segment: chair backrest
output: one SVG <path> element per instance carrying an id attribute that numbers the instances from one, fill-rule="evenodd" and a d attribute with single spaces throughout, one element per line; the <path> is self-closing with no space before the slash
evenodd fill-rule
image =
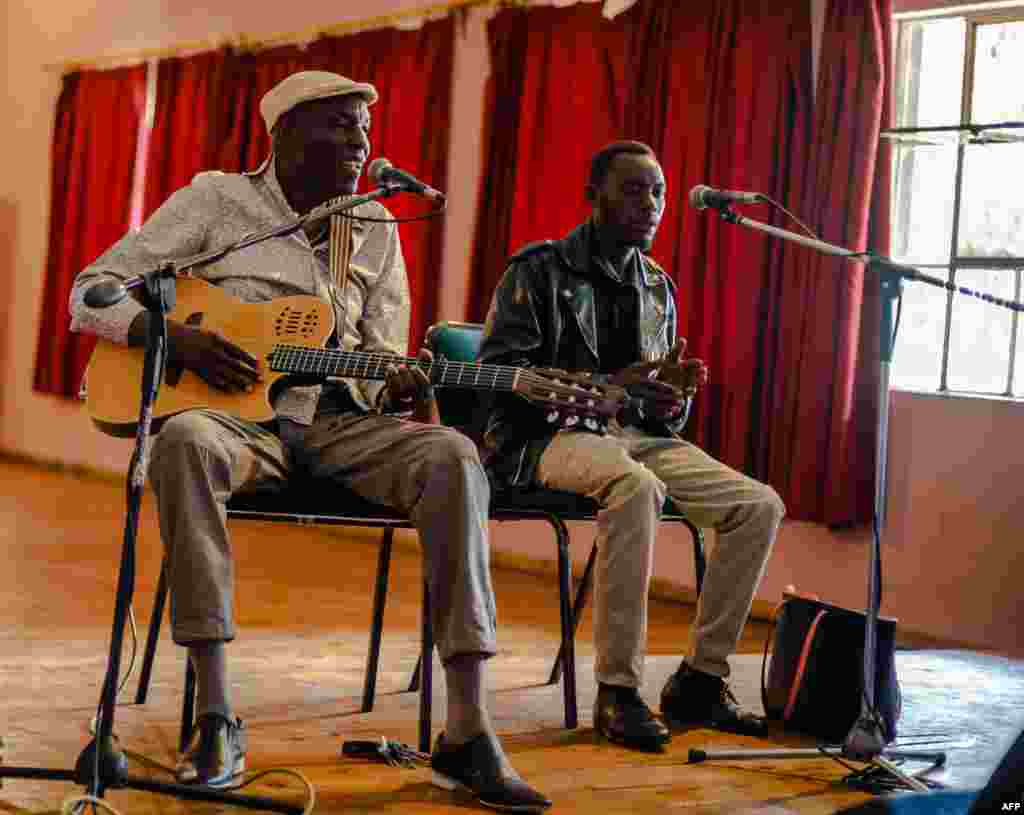
<path id="1" fill-rule="evenodd" d="M 451 361 L 470 363 L 475 361 L 482 339 L 483 325 L 478 323 L 443 321 L 430 326 L 426 333 L 425 344 L 437 358 L 443 357 Z M 469 389 L 444 388 L 438 390 L 437 398 L 442 424 L 459 429 L 478 440 L 485 417 L 486 403 L 480 396 L 479 392 Z"/>

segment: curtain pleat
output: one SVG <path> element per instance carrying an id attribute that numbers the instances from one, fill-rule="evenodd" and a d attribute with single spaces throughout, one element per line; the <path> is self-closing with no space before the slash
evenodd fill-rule
<path id="1" fill-rule="evenodd" d="M 105 71 L 83 71 L 65 75 L 56 111 L 51 157 L 51 195 L 48 252 L 34 374 L 35 391 L 72 398 L 78 395 L 83 371 L 96 340 L 89 336 L 69 331 L 69 295 L 75 276 L 128 230 L 140 116 L 145 100 L 145 66 Z"/>

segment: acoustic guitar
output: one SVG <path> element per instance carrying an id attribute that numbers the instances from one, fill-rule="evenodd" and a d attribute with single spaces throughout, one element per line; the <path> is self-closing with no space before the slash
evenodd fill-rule
<path id="1" fill-rule="evenodd" d="M 547 421 L 562 427 L 579 427 L 598 431 L 629 402 L 625 389 L 593 381 L 588 374 L 546 369 L 454 362 L 440 358 L 428 363 L 383 353 L 335 350 L 323 347 L 335 328 L 333 310 L 329 303 L 311 296 L 290 296 L 257 303 L 245 303 L 217 287 L 193 277 L 178 281 L 175 306 L 168 318 L 218 333 L 262 362 L 262 380 L 249 392 L 226 392 L 211 386 L 194 372 L 169 364 L 153 410 L 154 429 L 169 416 L 191 409 L 204 408 L 222 411 L 253 422 L 269 421 L 275 415 L 271 404 L 280 389 L 290 384 L 314 384 L 336 377 L 382 380 L 393 363 L 422 368 L 433 386 L 511 392 L 545 408 Z M 132 436 L 137 426 L 145 349 L 99 339 L 87 367 L 87 408 L 95 425 L 112 436 Z"/>

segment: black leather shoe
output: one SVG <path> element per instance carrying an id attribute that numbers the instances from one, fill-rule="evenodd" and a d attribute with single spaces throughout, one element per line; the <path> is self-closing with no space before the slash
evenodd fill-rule
<path id="1" fill-rule="evenodd" d="M 632 748 L 652 752 L 660 752 L 671 739 L 671 734 L 667 727 L 652 714 L 635 689 L 628 688 L 601 686 L 595 701 L 593 720 L 595 729 L 599 735 L 611 742 Z"/>
<path id="2" fill-rule="evenodd" d="M 436 786 L 449 790 L 461 790 L 471 795 L 482 805 L 499 811 L 518 812 L 538 812 L 551 806 L 552 802 L 514 775 L 508 775 L 503 770 L 499 751 L 490 733 L 482 733 L 475 738 L 461 745 L 455 746 L 447 744 L 443 732 L 438 738 L 431 757 L 432 783 Z"/>
<path id="3" fill-rule="evenodd" d="M 661 712 L 666 721 L 675 726 L 697 725 L 710 727 L 729 732 L 747 735 L 762 735 L 766 730 L 766 724 L 763 718 L 741 708 L 727 683 L 719 677 L 696 670 L 684 663 L 668 680 L 661 693 Z"/>
<path id="4" fill-rule="evenodd" d="M 246 746 L 245 730 L 241 719 L 230 720 L 219 714 L 209 713 L 199 717 L 193 729 L 188 746 L 176 765 L 175 774 L 179 784 L 200 784 L 215 788 L 222 788 L 230 785 L 232 781 L 244 771 Z"/>

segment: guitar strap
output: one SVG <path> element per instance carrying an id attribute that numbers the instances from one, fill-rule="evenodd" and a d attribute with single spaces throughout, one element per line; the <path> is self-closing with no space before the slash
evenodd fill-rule
<path id="1" fill-rule="evenodd" d="M 338 348 L 344 349 L 343 341 L 346 329 L 348 304 L 347 299 L 347 280 L 353 251 L 352 230 L 353 220 L 337 213 L 330 216 L 329 223 L 329 273 L 335 298 L 340 305 L 340 310 L 335 308 L 336 324 L 333 338 Z M 340 392 L 344 394 L 344 401 L 350 405 L 354 405 L 349 388 L 343 386 Z M 323 392 L 330 399 L 337 399 L 337 389 L 329 388 Z M 340 196 L 331 202 L 341 201 L 352 196 Z M 334 397 L 328 394 L 334 392 Z"/>
<path id="2" fill-rule="evenodd" d="M 352 255 L 352 219 L 336 213 L 330 216 L 329 248 L 330 264 L 330 275 L 343 310 L 343 320 L 347 309 L 346 289 L 349 266 Z M 345 329 L 344 325 L 335 328 L 339 333 L 339 345 Z M 351 196 L 342 196 L 343 199 Z"/>

